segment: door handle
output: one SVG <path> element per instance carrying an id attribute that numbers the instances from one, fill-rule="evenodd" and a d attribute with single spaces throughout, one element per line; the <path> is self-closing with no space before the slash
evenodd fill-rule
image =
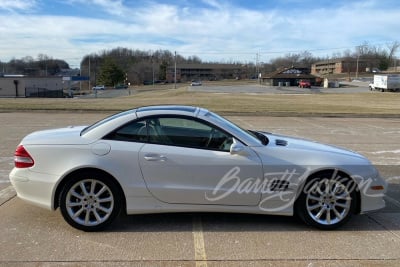
<path id="1" fill-rule="evenodd" d="M 145 154 L 144 159 L 148 161 L 165 161 L 167 158 L 165 156 L 157 154 Z"/>

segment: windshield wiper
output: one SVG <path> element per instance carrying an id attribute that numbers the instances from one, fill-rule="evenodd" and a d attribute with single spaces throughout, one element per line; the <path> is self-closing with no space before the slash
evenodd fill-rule
<path id="1" fill-rule="evenodd" d="M 269 141 L 269 139 L 263 134 L 257 131 L 249 130 L 248 131 L 252 134 L 258 139 L 259 139 L 264 146 L 268 145 Z"/>

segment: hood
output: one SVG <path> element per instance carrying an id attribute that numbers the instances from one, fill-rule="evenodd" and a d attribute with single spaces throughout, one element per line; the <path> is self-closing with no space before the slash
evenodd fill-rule
<path id="1" fill-rule="evenodd" d="M 366 159 L 365 157 L 353 151 L 339 147 L 331 145 L 324 144 L 309 140 L 287 136 L 268 133 L 262 132 L 268 138 L 269 142 L 267 146 L 268 147 L 282 148 L 283 149 L 297 151 L 308 151 L 320 154 L 320 153 L 327 154 L 325 153 L 346 156 L 362 159 Z"/>
<path id="2" fill-rule="evenodd" d="M 22 140 L 22 144 L 27 145 L 43 145 L 60 144 L 64 145 L 81 144 L 86 144 L 90 142 L 90 141 L 80 136 L 81 131 L 86 127 L 84 126 L 70 126 L 70 127 L 55 129 L 45 130 L 34 132 L 28 135 Z"/>

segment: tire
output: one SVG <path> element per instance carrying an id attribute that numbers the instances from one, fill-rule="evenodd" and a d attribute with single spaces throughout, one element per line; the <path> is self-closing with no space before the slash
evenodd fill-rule
<path id="1" fill-rule="evenodd" d="M 121 210 L 122 204 L 121 196 L 123 196 L 115 182 L 107 175 L 100 172 L 91 171 L 79 173 L 72 177 L 65 185 L 60 195 L 59 204 L 62 215 L 67 223 L 77 229 L 90 232 L 100 230 L 112 223 L 113 220 L 117 217 Z"/>
<path id="2" fill-rule="evenodd" d="M 332 178 L 332 173 L 320 173 L 320 174 L 309 179 L 306 184 L 295 204 L 295 214 L 307 224 L 322 230 L 330 230 L 338 228 L 347 222 L 355 212 L 357 204 L 356 184 L 349 177 L 336 177 Z"/>

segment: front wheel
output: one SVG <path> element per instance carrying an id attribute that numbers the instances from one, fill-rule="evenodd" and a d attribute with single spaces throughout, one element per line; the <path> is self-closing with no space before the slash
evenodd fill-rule
<path id="1" fill-rule="evenodd" d="M 295 205 L 296 213 L 304 222 L 310 225 L 323 230 L 330 230 L 340 227 L 350 219 L 355 210 L 357 200 L 354 183 L 351 179 L 343 177 L 339 179 L 335 178 L 313 178 L 308 181 L 305 186 Z"/>
<path id="2" fill-rule="evenodd" d="M 87 231 L 97 231 L 104 228 L 112 222 L 119 213 L 121 209 L 121 200 L 118 188 L 115 183 L 107 176 L 101 173 L 93 172 L 86 172 L 74 176 L 64 187 L 60 196 L 60 209 L 63 216 L 67 223 L 80 230 Z"/>

